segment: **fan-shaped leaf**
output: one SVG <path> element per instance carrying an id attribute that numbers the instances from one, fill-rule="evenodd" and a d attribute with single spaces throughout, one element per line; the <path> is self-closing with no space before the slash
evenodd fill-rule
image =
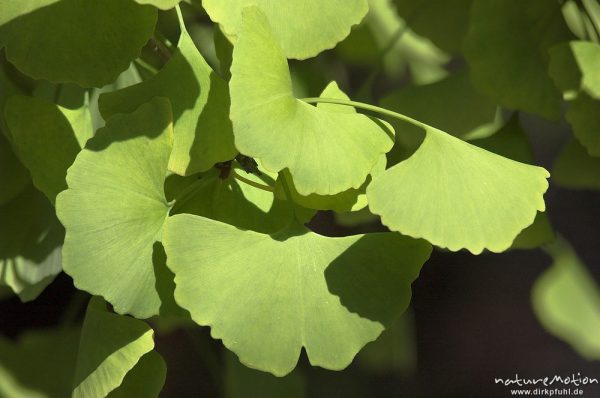
<path id="1" fill-rule="evenodd" d="M 162 225 L 170 209 L 163 192 L 172 140 L 171 110 L 168 100 L 158 98 L 140 107 L 134 113 L 114 116 L 88 143 L 68 172 L 67 181 L 69 189 L 59 194 L 56 201 L 57 213 L 67 231 L 63 253 L 64 268 L 80 289 L 105 297 L 119 313 L 130 313 L 140 318 L 146 318 L 158 313 L 160 303 L 152 259 L 154 242 L 160 240 Z"/>
<path id="2" fill-rule="evenodd" d="M 352 26 L 359 23 L 364 17 L 368 10 L 367 0 L 332 0 L 325 2 L 317 0 L 288 0 L 284 2 L 273 0 L 203 0 L 203 6 L 213 21 L 219 23 L 226 34 L 233 40 L 241 34 L 243 22 L 242 14 L 245 7 L 254 5 L 263 13 L 273 29 L 273 37 L 280 45 L 286 57 L 302 59 L 313 57 L 324 50 L 332 48 L 349 34 Z"/>
<path id="3" fill-rule="evenodd" d="M 93 298 L 88 307 L 81 335 L 75 371 L 73 398 L 99 398 L 121 396 L 157 397 L 165 380 L 166 368 L 164 363 L 158 354 L 152 352 L 154 345 L 152 329 L 144 322 L 136 319 L 108 312 L 105 303 L 100 298 Z M 145 384 L 153 386 L 145 395 L 132 395 L 133 392 L 142 388 Z M 134 381 L 143 375 L 148 376 L 147 380 L 141 380 L 140 386 Z M 134 380 L 128 380 L 131 374 Z M 124 395 L 127 391 L 130 395 Z"/>
<path id="4" fill-rule="evenodd" d="M 4 1 L 0 6 L 0 44 L 6 45 L 6 56 L 8 60 L 29 76 L 38 79 L 45 79 L 55 82 L 73 82 L 85 87 L 100 87 L 112 82 L 139 54 L 142 47 L 153 33 L 157 15 L 156 10 L 149 6 L 141 6 L 132 1 L 112 0 L 63 0 L 59 1 L 43 0 L 29 0 L 25 2 Z"/>
<path id="5" fill-rule="evenodd" d="M 572 36 L 564 22 L 559 3 L 545 0 L 478 0 L 473 2 L 470 19 L 470 25 L 464 44 L 464 54 L 471 68 L 473 81 L 476 87 L 503 106 L 538 114 L 549 119 L 557 119 L 560 115 L 560 94 L 547 73 L 549 57 L 548 49 L 560 41 L 567 40 Z"/>
<path id="6" fill-rule="evenodd" d="M 42 194 L 30 184 L 25 190 L 9 203 L 0 206 L 0 285 L 7 285 L 24 301 L 33 300 L 48 285 L 61 270 L 61 260 L 60 247 L 63 240 L 64 230 L 56 218 L 53 207 Z"/>
<path id="7" fill-rule="evenodd" d="M 295 367 L 301 348 L 305 347 L 311 364 L 331 369 L 341 369 L 347 366 L 355 355 L 366 343 L 375 339 L 394 316 L 405 310 L 410 299 L 410 285 L 417 276 L 421 266 L 428 257 L 431 249 L 427 243 L 393 234 L 360 235 L 343 238 L 328 238 L 309 232 L 305 227 L 293 226 L 270 236 L 250 231 L 242 231 L 229 225 L 201 217 L 183 214 L 168 219 L 164 234 L 164 243 L 170 268 L 174 271 L 176 287 L 175 296 L 178 303 L 189 311 L 198 324 L 211 326 L 213 337 L 221 339 L 248 366 L 281 376 L 287 374 Z"/>
<path id="8" fill-rule="evenodd" d="M 66 188 L 65 177 L 68 169 L 87 140 L 93 136 L 93 130 L 91 117 L 87 106 L 74 110 L 67 109 L 33 97 L 14 96 L 7 101 L 5 111 L 6 120 L 18 155 L 30 172 L 35 185 L 54 203 L 57 194 Z"/>
<path id="9" fill-rule="evenodd" d="M 476 254 L 486 249 L 497 252 L 507 249 L 521 230 L 533 223 L 537 211 L 545 211 L 543 195 L 548 186 L 546 179 L 549 175 L 545 169 L 516 162 L 471 145 L 437 129 L 423 125 L 426 133 L 423 143 L 411 157 L 388 170 L 372 182 L 366 191 L 371 211 L 382 217 L 382 222 L 391 229 L 416 238 L 423 238 L 435 245 L 455 251 L 464 248 Z"/>
<path id="10" fill-rule="evenodd" d="M 149 4 L 163 10 L 168 10 L 175 7 L 177 5 L 178 5 L 181 0 L 134 0 L 138 3 L 141 4 Z"/>
<path id="11" fill-rule="evenodd" d="M 207 170 L 212 167 L 215 163 L 232 159 L 237 152 L 233 144 L 233 135 L 229 118 L 229 95 L 227 85 L 210 67 L 198 51 L 186 30 L 183 21 L 180 16 L 181 33 L 177 50 L 166 65 L 157 75 L 142 83 L 114 92 L 102 95 L 99 100 L 100 112 L 106 120 L 116 113 L 130 113 L 142 104 L 157 96 L 169 98 L 173 107 L 174 127 L 174 139 L 173 150 L 168 168 L 179 175 L 188 175 Z"/>
<path id="12" fill-rule="evenodd" d="M 265 16 L 255 7 L 244 8 L 244 25 L 234 49 L 230 87 L 232 100 L 230 117 L 233 123 L 236 147 L 244 154 L 260 159 L 263 166 L 269 171 L 276 172 L 288 167 L 300 195 L 319 194 L 330 195 L 361 186 L 383 153 L 389 151 L 393 143 L 391 132 L 376 120 L 360 114 L 333 112 L 311 106 L 293 97 L 291 80 L 285 57 L 273 36 Z"/>

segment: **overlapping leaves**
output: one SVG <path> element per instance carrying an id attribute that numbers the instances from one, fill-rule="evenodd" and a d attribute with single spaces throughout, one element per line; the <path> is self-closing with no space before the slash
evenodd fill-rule
<path id="1" fill-rule="evenodd" d="M 196 48 L 184 25 L 179 11 L 181 32 L 178 47 L 162 70 L 155 76 L 139 84 L 120 90 L 102 95 L 99 100 L 99 105 L 102 116 L 107 119 L 118 113 L 129 113 L 156 96 L 161 96 L 169 99 L 173 108 L 174 138 L 173 149 L 168 168 L 179 175 L 187 175 L 209 170 L 215 163 L 228 160 L 234 157 L 236 150 L 233 144 L 233 135 L 228 113 L 230 100 L 227 85 L 210 67 Z"/>
<path id="2" fill-rule="evenodd" d="M 230 87 L 232 100 L 230 116 L 233 123 L 236 147 L 244 154 L 258 158 L 266 169 L 273 172 L 278 172 L 286 168 L 290 171 L 296 188 L 301 195 L 318 194 L 330 195 L 361 186 L 383 153 L 391 149 L 393 142 L 389 128 L 378 121 L 359 114 L 331 112 L 316 108 L 294 98 L 292 92 L 292 85 L 286 59 L 272 32 L 266 17 L 255 7 L 248 7 L 244 9 L 243 26 L 234 49 Z"/>

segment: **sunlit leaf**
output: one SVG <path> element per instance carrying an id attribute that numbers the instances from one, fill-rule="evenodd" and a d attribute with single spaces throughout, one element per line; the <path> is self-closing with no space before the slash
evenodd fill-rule
<path id="1" fill-rule="evenodd" d="M 497 253 L 508 249 L 519 232 L 533 223 L 537 211 L 545 211 L 543 195 L 548 187 L 548 173 L 545 169 L 517 162 L 476 147 L 435 128 L 424 125 L 425 137 L 421 145 L 410 158 L 401 162 L 373 180 L 366 191 L 371 211 L 381 216 L 383 223 L 391 229 L 416 238 L 423 238 L 435 245 L 455 251 L 465 248 L 476 255 L 486 249 Z"/>
<path id="2" fill-rule="evenodd" d="M 554 182 L 563 187 L 573 189 L 591 189 L 600 190 L 600 158 L 596 157 L 591 157 L 585 148 L 577 141 L 577 140 L 571 139 L 562 150 L 555 161 L 552 174 Z"/>
<path id="3" fill-rule="evenodd" d="M 63 0 L 59 1 L 43 0 L 29 0 L 24 2 L 5 1 L 0 4 L 0 44 L 5 46 L 7 59 L 23 72 L 36 79 L 45 79 L 55 82 L 73 82 L 85 87 L 100 87 L 112 82 L 139 54 L 142 47 L 152 35 L 157 17 L 156 10 L 149 6 L 141 6 L 132 1 L 114 0 Z"/>
<path id="4" fill-rule="evenodd" d="M 288 0 L 284 2 L 273 0 L 203 0 L 203 6 L 213 21 L 219 23 L 226 34 L 234 41 L 243 29 L 242 15 L 244 7 L 254 5 L 264 14 L 267 21 L 272 26 L 274 40 L 281 46 L 283 54 L 289 58 L 303 59 L 312 57 L 324 50 L 332 48 L 349 34 L 352 26 L 359 23 L 364 17 L 368 10 L 367 0 L 330 0 L 326 2 L 318 0 Z"/>
<path id="5" fill-rule="evenodd" d="M 35 298 L 54 278 L 61 270 L 61 260 L 60 247 L 63 240 L 64 230 L 56 218 L 53 207 L 43 195 L 30 185 L 14 199 L 6 204 L 0 206 L 0 284 L 9 286 L 24 301 L 29 301 Z"/>
<path id="6" fill-rule="evenodd" d="M 560 116 L 560 94 L 547 73 L 549 58 L 548 51 L 553 45 L 572 37 L 564 21 L 560 8 L 560 3 L 546 0 L 478 0 L 473 2 L 468 33 L 464 42 L 464 54 L 471 68 L 473 81 L 477 88 L 504 107 L 531 112 L 553 120 Z"/>
<path id="7" fill-rule="evenodd" d="M 89 138 L 93 135 L 91 116 L 87 106 L 74 110 L 67 109 L 32 97 L 14 96 L 7 101 L 5 111 L 6 122 L 10 130 L 16 151 L 24 164 L 30 171 L 33 181 L 37 188 L 44 192 L 51 202 L 55 201 L 56 195 L 67 187 L 65 180 L 67 170 L 73 162 L 76 156 Z"/>
<path id="8" fill-rule="evenodd" d="M 80 339 L 73 386 L 73 398 L 136 397 L 157 397 L 165 381 L 166 367 L 161 357 L 152 351 L 154 347 L 153 331 L 145 322 L 132 318 L 108 312 L 103 299 L 93 298 L 88 307 Z"/>
<path id="9" fill-rule="evenodd" d="M 210 67 L 198 51 L 180 19 L 181 33 L 177 50 L 159 73 L 143 83 L 101 96 L 99 102 L 100 110 L 105 120 L 114 114 L 131 112 L 141 105 L 156 96 L 169 98 L 173 107 L 174 137 L 173 150 L 169 164 L 169 169 L 181 175 L 187 175 L 209 170 L 215 163 L 232 159 L 237 152 L 233 144 L 233 135 L 229 118 L 229 97 L 227 85 Z"/>
<path id="10" fill-rule="evenodd" d="M 269 171 L 277 172 L 288 167 L 299 194 L 306 195 L 313 193 L 330 195 L 361 186 L 382 154 L 390 150 L 393 143 L 392 134 L 382 123 L 361 114 L 331 112 L 311 106 L 293 97 L 291 80 L 285 57 L 273 36 L 265 16 L 255 7 L 249 7 L 244 10 L 244 26 L 234 49 L 230 86 L 232 99 L 230 116 L 233 123 L 236 147 L 244 154 L 260 159 L 263 166 Z"/>
<path id="11" fill-rule="evenodd" d="M 587 270 L 568 243 L 563 240 L 558 241 L 547 249 L 554 261 L 553 265 L 536 281 L 532 291 L 533 308 L 540 321 L 549 332 L 568 343 L 582 356 L 589 359 L 600 359 L 600 313 L 600 290 L 591 274 Z"/>
<path id="12" fill-rule="evenodd" d="M 301 348 L 305 347 L 311 364 L 331 369 L 344 369 L 366 343 L 375 339 L 393 318 L 406 309 L 410 298 L 410 285 L 429 256 L 431 248 L 426 242 L 413 240 L 397 234 L 374 234 L 337 238 L 327 238 L 310 232 L 297 224 L 272 235 L 240 230 L 229 225 L 201 217 L 183 214 L 168 219 L 163 238 L 169 266 L 175 274 L 175 298 L 180 305 L 189 310 L 195 323 L 211 326 L 213 338 L 223 339 L 224 344 L 236 354 L 245 365 L 281 376 L 287 374 L 295 367 Z"/>
<path id="13" fill-rule="evenodd" d="M 67 231 L 63 253 L 64 270 L 74 279 L 75 286 L 96 295 L 100 295 L 110 302 L 118 313 L 130 313 L 142 319 L 158 314 L 160 304 L 152 258 L 154 243 L 160 239 L 163 223 L 170 209 L 165 198 L 164 187 L 172 140 L 171 108 L 168 100 L 157 98 L 141 107 L 133 113 L 114 116 L 103 129 L 99 130 L 77 157 L 66 178 L 69 189 L 60 193 L 56 200 L 57 213 Z"/>
<path id="14" fill-rule="evenodd" d="M 535 164 L 532 147 L 525 134 L 521 126 L 517 115 L 513 115 L 509 121 L 497 132 L 489 137 L 472 141 L 473 144 L 494 153 L 519 162 L 529 164 Z M 521 231 L 514 241 L 511 247 L 513 249 L 530 249 L 542 246 L 554 240 L 555 236 L 546 212 L 538 212 L 533 224 Z"/>

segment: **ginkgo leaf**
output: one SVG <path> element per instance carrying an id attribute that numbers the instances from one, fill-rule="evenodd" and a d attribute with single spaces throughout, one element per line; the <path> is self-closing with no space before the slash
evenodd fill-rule
<path id="1" fill-rule="evenodd" d="M 24 301 L 33 300 L 54 278 L 61 270 L 61 255 L 60 250 L 64 235 L 64 230 L 56 218 L 53 207 L 42 194 L 30 184 L 18 196 L 8 203 L 0 206 L 0 285 L 7 285 Z"/>
<path id="2" fill-rule="evenodd" d="M 27 75 L 37 79 L 45 79 L 55 82 L 73 82 L 85 87 L 100 87 L 112 82 L 140 53 L 142 47 L 152 35 L 157 17 L 157 11 L 153 7 L 139 5 L 132 1 L 112 0 L 63 0 L 59 1 L 39 0 L 31 0 L 24 2 L 3 1 L 0 5 L 0 45 L 4 45 L 7 59 Z"/>
<path id="3" fill-rule="evenodd" d="M 585 148 L 576 139 L 571 139 L 562 150 L 555 161 L 552 173 L 553 180 L 556 184 L 566 188 L 575 189 L 591 189 L 600 190 L 600 158 L 596 157 L 591 157 Z"/>
<path id="4" fill-rule="evenodd" d="M 154 243 L 160 240 L 163 223 L 170 209 L 165 198 L 164 187 L 172 141 L 171 108 L 168 99 L 156 98 L 130 114 L 116 115 L 91 139 L 77 157 L 66 178 L 69 189 L 58 195 L 56 202 L 57 213 L 66 230 L 66 235 L 63 253 L 64 270 L 71 276 L 78 288 L 103 297 L 112 304 L 118 313 L 129 313 L 140 318 L 146 318 L 159 313 L 160 299 L 156 289 L 156 278 L 152 260 Z"/>
<path id="5" fill-rule="evenodd" d="M 87 140 L 93 136 L 93 130 L 91 116 L 86 106 L 75 110 L 66 109 L 54 104 L 32 97 L 14 96 L 7 101 L 4 113 L 13 141 L 17 153 L 24 164 L 30 171 L 33 181 L 37 188 L 44 192 L 51 202 L 55 201 L 56 194 L 67 188 L 65 178 L 68 169 Z"/>
<path id="6" fill-rule="evenodd" d="M 177 5 L 178 5 L 181 0 L 135 0 L 137 3 L 142 4 L 149 4 L 163 10 L 168 10 L 173 8 Z"/>
<path id="7" fill-rule="evenodd" d="M 598 66 L 600 62 L 600 44 L 582 41 L 574 41 L 553 47 L 550 52 L 551 60 L 549 68 L 549 72 L 556 84 L 563 92 L 569 103 L 569 108 L 566 113 L 566 117 L 573 129 L 574 134 L 592 156 L 600 156 L 600 121 L 598 117 L 600 110 L 600 73 L 598 73 Z"/>
<path id="8" fill-rule="evenodd" d="M 475 254 L 480 254 L 485 248 L 497 253 L 508 249 L 519 232 L 533 223 L 537 211 L 545 211 L 543 195 L 547 189 L 549 173 L 543 168 L 527 165 L 508 159 L 472 145 L 435 128 L 424 125 L 425 137 L 421 145 L 412 156 L 389 169 L 370 184 L 367 191 L 370 210 L 381 217 L 383 223 L 391 229 L 412 237 L 425 239 L 437 246 L 455 251 L 465 248 Z"/>
<path id="9" fill-rule="evenodd" d="M 352 26 L 361 22 L 368 10 L 367 0 L 330 0 L 326 2 L 315 0 L 288 0 L 284 2 L 273 0 L 203 0 L 202 5 L 213 21 L 220 24 L 223 30 L 234 42 L 243 30 L 243 9 L 248 6 L 255 6 L 260 10 L 273 28 L 273 37 L 280 45 L 284 55 L 288 58 L 306 59 L 315 56 L 322 51 L 332 48 L 349 34 Z"/>
<path id="10" fill-rule="evenodd" d="M 331 195 L 353 188 L 358 188 L 362 185 L 382 154 L 388 152 L 393 144 L 393 133 L 379 121 L 360 114 L 333 112 L 314 107 L 293 97 L 291 79 L 285 57 L 273 36 L 266 18 L 256 7 L 246 7 L 244 11 L 244 23 L 234 50 L 230 86 L 232 101 L 230 115 L 233 124 L 236 147 L 244 154 L 259 159 L 267 171 L 276 172 L 289 168 L 296 188 L 301 195 L 318 194 Z"/>
<path id="11" fill-rule="evenodd" d="M 79 328 L 63 327 L 59 329 L 40 329 L 24 332 L 14 343 L 0 335 L 0 395 L 4 398 L 64 398 L 70 396 L 75 362 L 77 355 L 77 343 L 80 333 Z"/>
<path id="12" fill-rule="evenodd" d="M 492 136 L 480 139 L 471 141 L 471 143 L 489 151 L 507 158 L 526 164 L 535 164 L 532 147 L 527 137 L 520 124 L 518 116 L 515 113 L 508 122 L 496 132 Z M 513 242 L 511 249 L 530 249 L 539 247 L 552 241 L 556 238 L 546 212 L 538 212 L 534 221 L 531 225 L 520 232 Z"/>
<path id="13" fill-rule="evenodd" d="M 469 27 L 463 48 L 465 57 L 471 68 L 473 82 L 477 88 L 504 107 L 527 111 L 554 120 L 560 116 L 560 106 L 561 96 L 547 73 L 549 58 L 548 52 L 549 48 L 561 41 L 568 40 L 572 35 L 565 23 L 558 2 L 543 0 L 478 0 L 473 2 L 471 10 Z M 489 23 L 492 17 L 495 23 Z"/>
<path id="14" fill-rule="evenodd" d="M 294 218 L 295 214 L 293 205 L 284 198 L 277 198 L 274 193 L 255 188 L 234 178 L 234 173 L 238 173 L 248 180 L 266 186 L 275 186 L 275 181 L 264 172 L 260 177 L 251 174 L 247 174 L 235 166 L 227 177 L 221 178 L 218 172 L 211 172 L 201 178 L 194 193 L 184 200 L 184 202 L 176 203 L 171 214 L 189 213 L 213 219 L 241 228 L 266 233 L 276 232 L 287 226 Z M 309 213 L 309 220 L 315 212 Z"/>
<path id="15" fill-rule="evenodd" d="M 21 163 L 15 155 L 10 144 L 0 132 L 0 185 L 2 188 L 0 191 L 0 207 L 15 198 L 28 184 L 30 180 L 29 174 L 26 168 Z"/>
<path id="16" fill-rule="evenodd" d="M 557 337 L 567 342 L 582 356 L 589 359 L 600 359 L 600 336 L 598 332 L 600 328 L 600 289 L 586 268 L 581 262 L 569 244 L 563 240 L 559 240 L 553 245 L 547 248 L 554 261 L 553 265 L 541 275 L 534 285 L 532 291 L 532 301 L 534 310 L 538 318 L 547 330 Z"/>
<path id="17" fill-rule="evenodd" d="M 337 238 L 327 238 L 310 232 L 304 227 L 295 224 L 273 235 L 241 230 L 220 222 L 197 216 L 183 214 L 168 218 L 163 237 L 169 266 L 175 274 L 175 300 L 190 312 L 194 321 L 211 327 L 212 337 L 220 339 L 249 367 L 270 372 L 278 376 L 287 375 L 295 366 L 303 346 L 312 364 L 330 369 L 343 369 L 350 363 L 357 352 L 367 343 L 375 339 L 393 318 L 406 309 L 410 298 L 410 286 L 432 250 L 426 242 L 414 240 L 395 234 L 374 234 Z"/>
<path id="18" fill-rule="evenodd" d="M 99 100 L 100 111 L 105 119 L 115 114 L 132 112 L 140 105 L 157 96 L 168 97 L 172 104 L 174 121 L 174 139 L 173 150 L 169 164 L 169 170 L 181 175 L 188 175 L 208 170 L 216 163 L 232 159 L 237 152 L 233 143 L 233 136 L 229 114 L 229 95 L 227 85 L 210 67 L 199 52 L 185 28 L 184 22 L 179 13 L 181 33 L 178 48 L 161 71 L 150 79 L 139 84 L 101 96 Z"/>
<path id="19" fill-rule="evenodd" d="M 138 366 L 142 367 L 142 373 L 149 377 L 143 381 L 142 385 L 147 383 L 156 387 L 146 395 L 128 395 L 130 396 L 157 397 L 165 380 L 166 368 L 159 355 L 158 362 L 154 364 L 157 354 L 153 354 L 148 363 L 144 358 L 151 355 L 154 345 L 152 329 L 144 321 L 108 312 L 103 299 L 93 298 L 88 306 L 81 334 L 73 384 L 73 398 L 100 398 L 118 396 L 128 396 L 116 389 L 120 388 L 132 389 L 141 388 L 130 381 L 126 381 L 130 374 L 135 378 L 133 374 Z M 113 395 L 113 391 L 118 394 Z"/>

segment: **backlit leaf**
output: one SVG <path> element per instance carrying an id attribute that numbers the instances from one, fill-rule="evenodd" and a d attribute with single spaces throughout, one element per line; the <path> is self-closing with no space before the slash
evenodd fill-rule
<path id="1" fill-rule="evenodd" d="M 156 286 L 156 278 L 152 260 L 154 243 L 160 240 L 163 223 L 170 209 L 165 198 L 164 187 L 172 141 L 171 107 L 167 99 L 157 98 L 141 107 L 133 113 L 114 116 L 103 129 L 99 130 L 77 157 L 66 178 L 69 189 L 60 193 L 56 200 L 57 213 L 67 232 L 63 252 L 64 269 L 74 280 L 76 286 L 95 295 L 100 295 L 110 302 L 118 313 L 129 313 L 143 319 L 159 313 L 160 300 Z"/>
<path id="2" fill-rule="evenodd" d="M 230 117 L 233 123 L 236 147 L 243 153 L 259 159 L 267 171 L 276 172 L 289 168 L 296 188 L 301 195 L 308 195 L 312 193 L 327 195 L 335 194 L 351 188 L 358 188 L 362 185 L 382 154 L 390 150 L 393 143 L 392 132 L 379 121 L 360 114 L 332 112 L 314 107 L 293 97 L 291 80 L 285 57 L 272 34 L 266 18 L 256 7 L 244 8 L 244 26 L 234 49 L 230 87 L 232 100 Z"/>
<path id="3" fill-rule="evenodd" d="M 519 232 L 533 223 L 537 211 L 545 211 L 543 196 L 548 187 L 548 172 L 543 168 L 527 165 L 508 159 L 472 145 L 435 128 L 424 125 L 425 137 L 421 145 L 412 156 L 389 169 L 370 184 L 367 190 L 370 211 L 381 216 L 383 223 L 391 229 L 416 238 L 423 238 L 435 245 L 455 251 L 465 248 L 476 255 L 486 249 L 497 253 L 508 249 Z"/>
<path id="4" fill-rule="evenodd" d="M 138 56 L 142 47 L 152 35 L 158 14 L 152 7 L 139 5 L 132 1 L 114 0 L 63 0 L 59 1 L 43 0 L 28 0 L 26 1 L 5 1 L 0 4 L 0 45 L 6 46 L 6 58 L 23 72 L 36 79 L 45 79 L 55 82 L 73 82 L 85 87 L 100 87 L 110 83 L 129 66 L 130 62 Z"/>
<path id="5" fill-rule="evenodd" d="M 330 0 L 325 2 L 318 0 L 287 0 L 283 2 L 275 0 L 203 0 L 203 6 L 213 21 L 220 24 L 225 33 L 234 41 L 243 29 L 242 14 L 245 7 L 254 5 L 262 12 L 273 29 L 274 40 L 280 44 L 284 55 L 288 58 L 306 59 L 314 56 L 324 50 L 332 48 L 349 34 L 352 26 L 358 24 L 364 17 L 368 10 L 367 0 Z"/>
<path id="6" fill-rule="evenodd" d="M 177 49 L 168 62 L 159 73 L 145 82 L 101 96 L 99 100 L 100 110 L 105 120 L 117 113 L 130 113 L 142 104 L 157 96 L 168 97 L 173 108 L 174 132 L 173 150 L 168 169 L 181 175 L 187 175 L 209 170 L 215 163 L 232 159 L 237 152 L 233 144 L 233 135 L 229 118 L 229 95 L 227 85 L 210 67 L 196 48 L 180 17 L 181 33 Z"/>
<path id="7" fill-rule="evenodd" d="M 410 285 L 429 256 L 431 248 L 426 242 L 413 240 L 397 234 L 374 234 L 337 238 L 327 238 L 310 232 L 297 224 L 272 235 L 240 230 L 229 225 L 201 217 L 182 214 L 168 219 L 163 238 L 169 266 L 175 274 L 175 298 L 180 305 L 189 310 L 195 322 L 212 327 L 212 337 L 224 340 L 224 344 L 236 354 L 245 365 L 281 376 L 294 369 L 303 346 L 312 365 L 338 370 L 345 368 L 366 343 L 375 339 L 393 318 L 406 309 L 410 298 Z"/>

